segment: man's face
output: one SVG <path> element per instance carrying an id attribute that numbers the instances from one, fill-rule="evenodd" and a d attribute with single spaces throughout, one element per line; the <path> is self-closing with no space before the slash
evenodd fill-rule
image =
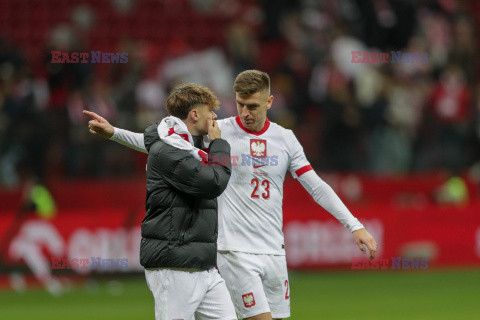
<path id="1" fill-rule="evenodd" d="M 200 105 L 196 107 L 198 119 L 197 120 L 197 128 L 201 135 L 207 135 L 208 133 L 208 120 L 215 120 L 217 119 L 217 115 L 213 112 L 213 108 L 212 106 L 204 105 Z"/>
<path id="2" fill-rule="evenodd" d="M 242 124 L 248 129 L 256 132 L 261 131 L 263 127 L 266 120 L 267 110 L 270 109 L 271 105 L 273 101 L 273 96 L 269 96 L 269 92 L 267 90 L 263 90 L 255 93 L 247 97 L 243 97 L 236 93 L 236 100 L 237 110 L 241 120 Z"/>

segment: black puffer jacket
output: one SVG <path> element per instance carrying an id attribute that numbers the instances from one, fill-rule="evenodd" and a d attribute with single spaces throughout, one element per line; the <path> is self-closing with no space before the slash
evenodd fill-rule
<path id="1" fill-rule="evenodd" d="M 216 265 L 218 222 L 216 198 L 225 190 L 231 174 L 231 168 L 230 161 L 220 161 L 230 158 L 230 146 L 224 139 L 214 139 L 210 145 L 209 158 L 209 165 L 203 164 L 188 152 L 171 146 L 160 140 L 157 131 L 158 122 L 147 128 L 144 135 L 144 140 L 146 148 L 149 152 L 147 163 L 147 174 L 146 215 L 142 222 L 141 228 L 142 236 L 140 252 L 140 263 L 146 268 L 183 268 L 207 270 Z"/>

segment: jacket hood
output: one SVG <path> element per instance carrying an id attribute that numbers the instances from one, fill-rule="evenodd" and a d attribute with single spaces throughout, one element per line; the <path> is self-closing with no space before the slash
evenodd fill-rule
<path id="1" fill-rule="evenodd" d="M 156 122 L 147 127 L 144 133 L 144 143 L 147 150 L 148 151 L 150 151 L 151 146 L 156 142 L 160 140 L 157 129 L 160 122 Z"/>

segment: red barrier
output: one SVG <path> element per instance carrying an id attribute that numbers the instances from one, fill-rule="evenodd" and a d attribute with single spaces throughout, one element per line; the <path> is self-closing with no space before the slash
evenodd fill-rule
<path id="1" fill-rule="evenodd" d="M 25 265 L 40 278 L 48 277 L 52 274 L 51 269 L 71 269 L 77 273 L 104 272 L 121 271 L 126 272 L 143 270 L 139 264 L 140 224 L 144 212 L 118 209 L 92 209 L 68 210 L 60 211 L 54 218 L 47 220 L 36 217 L 32 214 L 23 217 L 12 214 L 1 213 L 0 218 L 2 244 L 3 267 L 16 267 Z M 78 261 L 83 259 L 87 260 L 83 268 L 73 267 L 67 262 Z M 113 265 L 119 260 L 123 263 L 121 267 Z M 62 260 L 59 265 L 58 259 Z"/>
<path id="2" fill-rule="evenodd" d="M 390 188 L 384 188 L 378 185 L 373 188 L 374 182 L 369 181 L 371 190 L 376 190 L 383 195 L 390 194 L 388 198 L 374 200 L 376 195 L 363 196 L 371 201 L 362 200 L 346 204 L 352 212 L 374 236 L 379 244 L 378 258 L 404 257 L 421 258 L 429 258 L 429 266 L 480 265 L 480 202 L 475 200 L 465 205 L 437 205 L 428 197 L 442 182 L 441 178 L 429 179 L 412 179 L 417 182 L 413 186 L 408 179 L 400 179 L 408 183 L 389 180 L 383 181 Z M 350 233 L 326 211 L 315 203 L 308 193 L 295 182 L 290 181 L 285 185 L 284 198 L 284 229 L 287 252 L 287 261 L 290 268 L 315 268 L 351 265 L 352 257 L 362 256 Z M 402 195 L 411 194 L 406 200 Z M 469 190 L 477 190 L 471 184 Z M 412 192 L 408 186 L 412 186 L 416 192 Z"/>
<path id="3" fill-rule="evenodd" d="M 51 273 L 51 258 L 76 259 L 98 257 L 102 259 L 128 259 L 128 267 L 124 271 L 141 271 L 138 261 L 138 244 L 140 236 L 140 224 L 144 214 L 144 180 L 133 181 L 91 182 L 52 184 L 51 189 L 59 209 L 55 217 L 49 220 L 42 219 L 31 213 L 23 215 L 12 209 L 19 206 L 19 191 L 0 194 L 0 199 L 11 202 L 0 210 L 0 270 L 10 270 L 15 267 L 27 265 L 31 270 L 43 275 Z M 437 178 L 416 179 L 417 183 L 412 186 L 409 179 L 393 180 L 368 179 L 354 176 L 329 176 L 330 182 L 344 198 L 357 199 L 346 204 L 376 238 L 380 246 L 378 258 L 402 257 L 415 258 L 429 258 L 429 266 L 480 265 L 480 202 L 475 200 L 462 207 L 437 205 L 430 200 L 429 196 L 442 180 Z M 284 228 L 289 268 L 349 267 L 353 258 L 362 256 L 350 232 L 314 202 L 306 191 L 295 181 L 287 178 L 284 191 Z M 112 272 L 107 268 L 96 268 L 95 272 Z M 86 271 L 78 269 L 78 273 L 91 272 L 92 268 Z M 390 187 L 382 189 L 382 183 Z M 378 198 L 375 189 L 383 198 Z M 7 194 L 18 196 L 7 198 Z"/>

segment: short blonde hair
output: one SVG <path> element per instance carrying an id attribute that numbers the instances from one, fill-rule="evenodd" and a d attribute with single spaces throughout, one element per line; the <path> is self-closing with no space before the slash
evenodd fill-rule
<path id="1" fill-rule="evenodd" d="M 212 107 L 215 109 L 219 109 L 219 100 L 211 90 L 207 87 L 189 83 L 190 84 L 185 84 L 175 87 L 170 93 L 166 102 L 166 107 L 169 114 L 183 120 L 187 118 L 189 112 L 197 105 L 204 104 Z"/>
<path id="2" fill-rule="evenodd" d="M 233 88 L 234 92 L 238 93 L 240 96 L 245 97 L 249 96 L 257 92 L 265 90 L 269 93 L 270 91 L 270 79 L 268 74 L 264 72 L 257 70 L 247 70 L 242 72 L 236 77 Z"/>

